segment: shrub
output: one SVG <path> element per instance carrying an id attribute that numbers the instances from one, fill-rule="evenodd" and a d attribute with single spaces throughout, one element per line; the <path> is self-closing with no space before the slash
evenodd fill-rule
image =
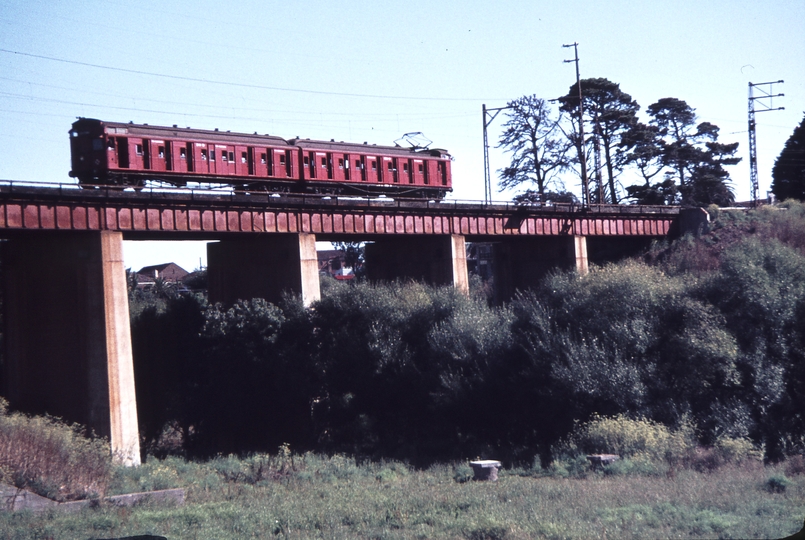
<path id="1" fill-rule="evenodd" d="M 745 438 L 736 438 L 724 436 L 718 439 L 715 446 L 726 463 L 741 463 L 750 460 L 761 460 L 763 457 L 763 451 L 757 448 L 753 442 Z"/>
<path id="2" fill-rule="evenodd" d="M 789 486 L 791 485 L 791 481 L 783 473 L 778 475 L 774 475 L 768 478 L 764 484 L 765 490 L 771 493 L 784 493 Z"/>
<path id="3" fill-rule="evenodd" d="M 793 476 L 805 474 L 805 456 L 801 455 L 792 456 L 786 461 L 785 468 L 786 473 Z"/>
<path id="4" fill-rule="evenodd" d="M 570 436 L 562 450 L 571 455 L 598 453 L 607 453 L 616 454 L 624 458 L 636 457 L 640 460 L 646 459 L 674 461 L 681 460 L 693 446 L 692 428 L 686 423 L 676 430 L 672 430 L 661 424 L 643 418 L 631 419 L 624 415 L 619 415 L 612 417 L 594 416 L 590 421 L 578 427 Z"/>
<path id="5" fill-rule="evenodd" d="M 614 462 L 603 469 L 604 474 L 610 476 L 636 475 L 645 476 L 665 476 L 670 471 L 667 463 L 662 462 L 645 453 L 638 453 L 629 458 L 622 459 Z"/>
<path id="6" fill-rule="evenodd" d="M 111 454 L 107 441 L 83 436 L 81 427 L 77 425 L 69 426 L 52 417 L 30 417 L 20 413 L 8 413 L 6 401 L 0 398 L 0 473 L 3 481 L 9 482 L 19 488 L 29 489 L 43 496 L 62 501 L 104 495 L 112 474 Z"/>
<path id="7" fill-rule="evenodd" d="M 471 466 L 465 463 L 454 464 L 453 471 L 453 478 L 456 482 L 460 483 L 464 483 L 469 481 L 473 479 L 474 475 L 473 470 Z"/>

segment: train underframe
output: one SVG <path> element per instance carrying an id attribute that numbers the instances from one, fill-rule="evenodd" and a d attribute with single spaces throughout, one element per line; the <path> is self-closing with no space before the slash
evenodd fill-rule
<path id="1" fill-rule="evenodd" d="M 191 184 L 199 184 L 194 189 L 211 189 L 225 187 L 230 187 L 236 191 L 299 194 L 315 194 L 341 196 L 366 196 L 371 197 L 380 195 L 427 199 L 444 199 L 447 189 L 400 185 L 326 182 L 267 179 L 244 179 L 240 177 L 229 180 L 216 176 L 193 175 L 192 177 L 128 173 L 106 173 L 108 174 L 89 177 L 85 176 L 78 178 L 80 186 L 85 189 L 104 187 L 141 190 L 149 187 L 184 188 Z"/>

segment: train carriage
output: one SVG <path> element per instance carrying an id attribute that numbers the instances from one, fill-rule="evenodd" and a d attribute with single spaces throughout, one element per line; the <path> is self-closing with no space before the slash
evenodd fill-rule
<path id="1" fill-rule="evenodd" d="M 72 164 L 71 176 L 77 178 L 82 186 L 113 185 L 125 187 L 142 187 L 149 179 L 183 187 L 189 182 L 233 185 L 236 189 L 347 194 L 395 194 L 416 197 L 441 198 L 452 189 L 449 154 L 445 150 L 409 148 L 302 139 L 286 140 L 277 136 L 235 133 L 185 128 L 151 126 L 144 124 L 106 122 L 80 117 L 70 129 Z"/>

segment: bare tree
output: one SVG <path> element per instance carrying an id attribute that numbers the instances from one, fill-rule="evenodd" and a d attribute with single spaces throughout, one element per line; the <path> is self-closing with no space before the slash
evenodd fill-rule
<path id="1" fill-rule="evenodd" d="M 508 103 L 507 120 L 497 146 L 511 153 L 511 162 L 509 166 L 499 171 L 500 177 L 499 186 L 501 190 L 522 186 L 535 186 L 541 202 L 545 200 L 546 192 L 555 184 L 560 192 L 564 188 L 557 176 L 571 164 L 568 152 L 572 145 L 559 126 L 561 113 L 554 116 L 546 101 L 533 95 L 522 97 Z"/>

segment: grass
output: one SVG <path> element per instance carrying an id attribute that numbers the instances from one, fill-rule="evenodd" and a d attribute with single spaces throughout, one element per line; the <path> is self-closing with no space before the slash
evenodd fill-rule
<path id="1" fill-rule="evenodd" d="M 805 475 L 786 475 L 785 468 L 757 464 L 722 468 L 708 474 L 688 470 L 661 476 L 589 474 L 584 478 L 562 478 L 538 469 L 503 470 L 497 483 L 465 481 L 464 464 L 441 465 L 418 471 L 396 462 L 356 464 L 354 460 L 339 455 L 328 457 L 282 453 L 274 456 L 262 455 L 244 459 L 223 456 L 201 464 L 178 459 L 150 460 L 139 469 L 121 469 L 115 472 L 109 491 L 178 487 L 187 488 L 187 505 L 180 508 L 145 504 L 134 508 L 97 508 L 70 515 L 54 511 L 46 513 L 0 513 L 0 538 L 105 538 L 149 534 L 185 539 L 254 538 L 464 538 L 468 539 L 583 538 L 779 538 L 800 530 L 805 512 Z"/>

